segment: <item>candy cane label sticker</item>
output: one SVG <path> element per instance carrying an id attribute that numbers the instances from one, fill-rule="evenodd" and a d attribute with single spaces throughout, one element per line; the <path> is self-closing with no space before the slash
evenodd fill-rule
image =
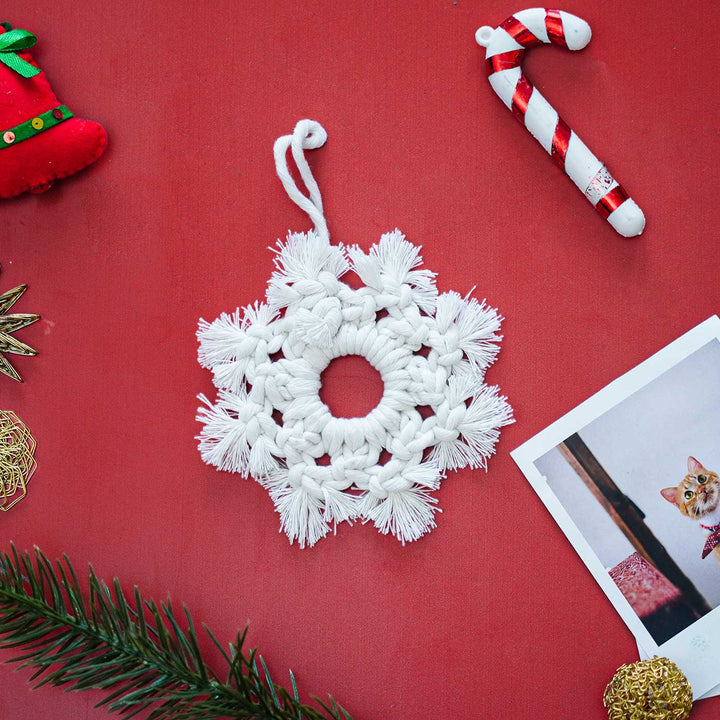
<path id="1" fill-rule="evenodd" d="M 545 99 L 528 81 L 521 68 L 525 50 L 544 43 L 554 43 L 570 50 L 581 50 L 592 39 L 589 24 L 578 17 L 564 11 L 541 8 L 532 8 L 515 13 L 497 27 L 482 26 L 476 33 L 476 42 L 486 49 L 486 62 L 489 81 L 493 89 L 503 102 L 571 179 L 591 203 L 619 234 L 625 237 L 633 237 L 641 234 L 645 226 L 645 218 L 642 211 L 610 173 Z"/>

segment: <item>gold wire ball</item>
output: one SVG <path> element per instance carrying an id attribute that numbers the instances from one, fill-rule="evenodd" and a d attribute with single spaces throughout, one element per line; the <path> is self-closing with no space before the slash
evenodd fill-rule
<path id="1" fill-rule="evenodd" d="M 0 411 L 0 511 L 6 511 L 22 499 L 26 494 L 28 482 L 36 470 L 36 462 L 34 456 L 36 442 L 23 422 L 12 411 Z"/>
<path id="2" fill-rule="evenodd" d="M 669 659 L 657 657 L 621 666 L 605 689 L 603 703 L 608 711 L 609 720 L 686 720 L 692 708 L 692 690 L 687 679 L 680 669 Z"/>

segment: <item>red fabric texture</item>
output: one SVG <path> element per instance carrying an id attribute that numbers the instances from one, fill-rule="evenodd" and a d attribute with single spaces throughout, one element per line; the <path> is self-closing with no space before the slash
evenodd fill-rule
<path id="1" fill-rule="evenodd" d="M 198 0 L 104 0 L 102 5 L 66 0 L 43 4 L 6 0 L 2 18 L 39 36 L 33 55 L 63 102 L 80 115 L 101 118 L 112 140 L 100 162 L 41 195 L 26 194 L 2 205 L 0 292 L 25 282 L 30 286 L 12 312 L 40 313 L 42 320 L 16 333 L 40 354 L 12 359 L 26 382 L 0 381 L 0 408 L 15 411 L 36 437 L 38 468 L 25 499 L 0 517 L 0 549 L 39 547 L 53 559 L 66 552 L 82 575 L 90 562 L 100 576 L 187 608 L 225 644 L 249 623 L 248 647 L 258 647 L 276 681 L 289 686 L 291 668 L 303 698 L 329 692 L 359 720 L 608 720 L 601 694 L 618 667 L 639 658 L 632 635 L 508 453 L 624 372 L 720 309 L 717 181 L 720 158 L 720 99 L 708 70 L 720 66 L 720 42 L 705 42 L 698 54 L 698 30 L 716 27 L 720 4 L 710 0 L 601 4 L 580 0 L 559 6 L 589 21 L 594 40 L 580 53 L 543 45 L 526 52 L 525 74 L 636 200 L 648 218 L 644 234 L 632 240 L 620 238 L 492 91 L 474 34 L 480 25 L 496 25 L 526 5 L 506 0 L 365 0 L 361 2 Z M 322 122 L 330 139 L 308 159 L 321 191 L 332 240 L 368 248 L 396 226 L 418 245 L 441 290 L 484 297 L 505 316 L 501 351 L 486 380 L 499 386 L 514 407 L 517 423 L 504 429 L 487 471 L 450 472 L 439 491 L 438 528 L 406 548 L 368 524 L 342 527 L 309 550 L 289 545 L 269 496 L 259 484 L 204 465 L 196 448 L 198 392 L 214 397 L 211 373 L 197 364 L 196 320 L 213 318 L 264 297 L 277 239 L 312 226 L 275 177 L 272 143 L 305 116 Z M 49 685 L 33 690 L 32 669 L 4 663 L 18 652 L 0 650 L 1 720 L 110 720 L 100 692 L 68 693 Z M 361 370 L 339 366 L 346 383 L 336 383 L 335 401 L 350 404 L 377 391 Z M 720 697 L 695 703 L 691 720 L 718 720 Z M 203 635 L 203 648 L 221 673 L 211 641 Z M 681 478 L 656 478 L 659 490 Z M 710 557 L 707 572 L 720 572 Z"/>
<path id="2" fill-rule="evenodd" d="M 0 198 L 10 198 L 28 191 L 41 191 L 47 189 L 56 180 L 75 174 L 95 161 L 103 152 L 107 144 L 107 135 L 102 126 L 94 122 L 74 117 L 32 137 L 0 150 Z M 55 95 L 44 72 L 30 78 L 23 77 L 4 64 L 0 64 L 0 134 L 11 128 L 55 107 L 62 104 Z M 20 57 L 37 66 L 28 53 L 17 53 Z"/>

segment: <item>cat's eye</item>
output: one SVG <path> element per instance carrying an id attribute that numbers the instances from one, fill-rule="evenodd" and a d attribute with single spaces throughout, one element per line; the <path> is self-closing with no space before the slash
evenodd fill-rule
<path id="1" fill-rule="evenodd" d="M 707 476 L 705 475 L 699 475 L 698 474 L 697 479 L 700 484 L 705 484 L 707 481 Z"/>
<path id="2" fill-rule="evenodd" d="M 686 500 L 687 500 L 691 499 L 694 495 L 694 492 L 690 490 L 686 490 L 684 493 L 684 496 Z"/>

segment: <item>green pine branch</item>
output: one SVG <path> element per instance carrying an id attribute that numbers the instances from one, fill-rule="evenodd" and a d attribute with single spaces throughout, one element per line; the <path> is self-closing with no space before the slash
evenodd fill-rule
<path id="1" fill-rule="evenodd" d="M 243 651 L 247 628 L 226 651 L 211 632 L 205 627 L 226 668 L 222 678 L 210 668 L 200 649 L 192 617 L 186 607 L 178 617 L 169 602 L 158 604 L 143 597 L 136 586 L 131 603 L 125 596 L 117 579 L 108 587 L 90 568 L 87 597 L 67 556 L 54 564 L 38 549 L 20 554 L 12 545 L 10 553 L 0 553 L 0 647 L 19 653 L 9 661 L 36 669 L 31 679 L 38 680 L 36 687 L 49 683 L 75 690 L 99 689 L 107 694 L 98 704 L 127 718 L 146 713 L 147 720 L 208 720 L 223 718 L 250 720 L 353 720 L 329 695 L 327 704 L 317 699 L 318 708 L 302 704 L 291 672 L 292 693 L 273 682 L 263 659 L 255 650 Z"/>

